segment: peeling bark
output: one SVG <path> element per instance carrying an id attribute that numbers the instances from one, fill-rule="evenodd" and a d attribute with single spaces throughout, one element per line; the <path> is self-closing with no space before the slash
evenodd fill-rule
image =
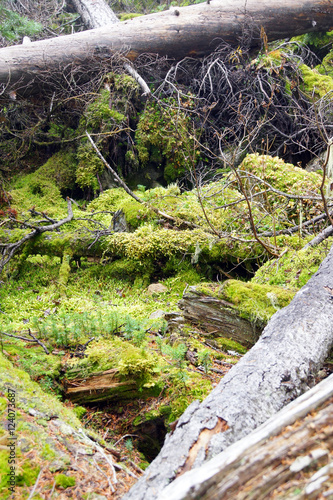
<path id="1" fill-rule="evenodd" d="M 317 498 L 331 488 L 333 477 L 333 374 L 305 394 L 287 406 L 267 422 L 198 469 L 194 470 L 179 477 L 159 496 L 157 500 L 187 500 L 200 498 L 202 500 L 228 499 L 239 500 L 247 498 L 266 499 L 274 492 L 274 498 Z"/>
<path id="2" fill-rule="evenodd" d="M 207 460 L 213 457 L 241 438 L 245 436 L 314 384 L 314 376 L 328 355 L 333 343 L 333 304 L 332 295 L 329 290 L 333 283 L 333 247 L 317 271 L 309 281 L 295 296 L 290 304 L 276 313 L 269 322 L 255 346 L 234 366 L 205 400 L 201 403 L 195 402 L 190 405 L 179 420 L 173 433 L 168 435 L 162 450 L 124 499 L 147 500 L 154 499 L 178 476 L 183 473 L 189 454 L 205 429 L 213 431 L 220 421 L 226 422 L 224 432 L 213 433 L 203 447 L 196 447 L 196 456 L 191 465 L 192 469 L 199 467 Z"/>

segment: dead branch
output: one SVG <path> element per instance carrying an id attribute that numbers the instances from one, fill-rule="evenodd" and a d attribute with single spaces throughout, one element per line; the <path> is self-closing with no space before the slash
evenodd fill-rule
<path id="1" fill-rule="evenodd" d="M 26 235 L 20 240 L 18 242 L 7 244 L 0 243 L 0 247 L 3 248 L 2 252 L 2 256 L 0 260 L 0 275 L 4 268 L 20 247 L 28 241 L 34 238 L 38 235 L 48 231 L 52 231 L 56 230 L 64 224 L 72 220 L 73 218 L 72 204 L 69 198 L 67 198 L 68 217 L 52 224 L 45 226 L 34 227 L 34 230 Z"/>
<path id="2" fill-rule="evenodd" d="M 28 333 L 32 338 L 33 339 L 16 335 L 7 333 L 5 332 L 1 332 L 0 335 L 3 335 L 20 340 L 26 341 L 27 342 L 36 343 L 40 345 L 43 349 L 45 352 L 45 353 L 49 355 L 50 353 L 44 344 L 31 333 L 30 328 L 28 332 Z"/>

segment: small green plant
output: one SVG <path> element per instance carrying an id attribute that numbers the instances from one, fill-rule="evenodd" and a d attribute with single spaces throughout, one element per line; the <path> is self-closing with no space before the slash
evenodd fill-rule
<path id="1" fill-rule="evenodd" d="M 129 453 L 131 455 L 134 449 L 134 447 L 133 442 L 131 438 L 129 438 L 125 440 L 125 445 L 126 449 Z"/>
<path id="2" fill-rule="evenodd" d="M 21 16 L 17 13 L 2 6 L 0 6 L 0 34 L 5 38 L 10 41 L 14 41 L 24 36 L 29 36 L 31 37 L 41 32 L 44 27 L 39 23 L 28 19 L 28 18 Z"/>
<path id="3" fill-rule="evenodd" d="M 210 351 L 205 349 L 198 353 L 198 363 L 203 366 L 204 370 L 206 374 L 209 372 L 209 369 L 212 365 L 211 353 Z"/>

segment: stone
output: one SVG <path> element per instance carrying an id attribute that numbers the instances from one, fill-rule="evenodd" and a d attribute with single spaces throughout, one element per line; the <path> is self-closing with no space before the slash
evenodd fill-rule
<path id="1" fill-rule="evenodd" d="M 168 288 L 164 285 L 160 283 L 156 283 L 148 286 L 148 293 L 152 295 L 153 294 L 159 294 L 164 293 L 168 291 Z"/>
<path id="2" fill-rule="evenodd" d="M 154 319 L 163 318 L 165 313 L 163 310 L 159 309 L 151 313 L 151 316 L 150 314 L 149 319 Z"/>

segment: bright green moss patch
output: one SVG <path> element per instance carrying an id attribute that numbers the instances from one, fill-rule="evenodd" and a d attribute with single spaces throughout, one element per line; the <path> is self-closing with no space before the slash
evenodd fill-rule
<path id="1" fill-rule="evenodd" d="M 250 282 L 245 282 L 231 279 L 224 282 L 222 286 L 206 283 L 200 284 L 195 287 L 197 292 L 218 298 L 227 301 L 235 306 L 240 316 L 259 326 L 265 325 L 274 313 L 278 310 L 288 305 L 295 294 L 295 290 L 288 288 L 284 288 L 277 286 L 259 284 L 253 280 Z"/>
<path id="2" fill-rule="evenodd" d="M 217 337 L 219 338 L 214 338 L 214 342 L 216 342 L 220 348 L 226 351 L 235 351 L 241 354 L 245 354 L 247 351 L 247 349 L 236 341 L 222 337 Z"/>
<path id="3" fill-rule="evenodd" d="M 61 190 L 59 191 L 68 190 L 74 188 L 76 176 L 77 160 L 74 152 L 69 150 L 70 151 L 63 151 L 55 153 L 43 166 L 38 169 L 38 177 L 48 178 L 55 183 L 55 185 Z"/>
<path id="4" fill-rule="evenodd" d="M 246 283 L 235 280 L 229 280 L 224 283 L 219 293 L 220 297 L 230 302 L 236 306 L 239 312 L 240 316 L 245 318 L 252 322 L 262 324 L 267 323 L 273 314 L 278 310 L 288 305 L 292 299 L 295 293 L 294 291 L 278 287 L 279 286 L 264 285 L 253 283 Z"/>
<path id="5" fill-rule="evenodd" d="M 333 91 L 333 78 L 327 75 L 320 74 L 317 70 L 309 68 L 309 67 L 303 64 L 299 66 L 303 76 L 304 91 L 312 96 L 314 94 L 316 98 L 321 98 L 325 96 L 328 92 Z"/>
<path id="6" fill-rule="evenodd" d="M 29 408 L 35 409 L 42 413 L 47 415 L 52 414 L 56 414 L 75 427 L 80 427 L 80 422 L 79 421 L 71 410 L 63 406 L 61 402 L 55 397 L 44 392 L 38 383 L 32 381 L 28 374 L 23 370 L 13 367 L 12 363 L 1 354 L 0 355 L 0 384 L 3 389 L 10 388 L 14 389 L 16 393 L 16 406 L 27 412 Z"/>
<path id="7" fill-rule="evenodd" d="M 270 261 L 266 263 L 256 272 L 255 276 L 252 280 L 252 283 L 275 285 L 285 287 L 299 289 L 304 286 L 311 277 L 318 269 L 320 264 L 327 255 L 332 243 L 332 238 L 329 238 L 317 246 L 297 251 L 290 250 L 277 260 Z"/>
<path id="8" fill-rule="evenodd" d="M 324 75 L 328 75 L 333 81 L 333 48 L 323 59 L 321 64 L 316 67 L 319 73 L 323 74 Z"/>
<path id="9" fill-rule="evenodd" d="M 55 477 L 55 482 L 56 486 L 62 488 L 62 489 L 66 489 L 70 487 L 72 487 L 76 484 L 76 480 L 74 477 L 68 476 L 64 474 L 57 474 Z"/>
<path id="10" fill-rule="evenodd" d="M 107 341 L 103 340 L 92 342 L 86 350 L 87 357 L 81 360 L 75 359 L 69 361 L 68 364 L 70 368 L 66 373 L 67 378 L 76 377 L 84 378 L 86 376 L 95 372 L 102 372 L 111 369 L 116 369 L 122 377 L 133 376 L 138 380 L 148 382 L 153 374 L 158 362 L 158 356 L 150 352 L 143 348 L 137 347 L 124 340 L 115 337 Z"/>

